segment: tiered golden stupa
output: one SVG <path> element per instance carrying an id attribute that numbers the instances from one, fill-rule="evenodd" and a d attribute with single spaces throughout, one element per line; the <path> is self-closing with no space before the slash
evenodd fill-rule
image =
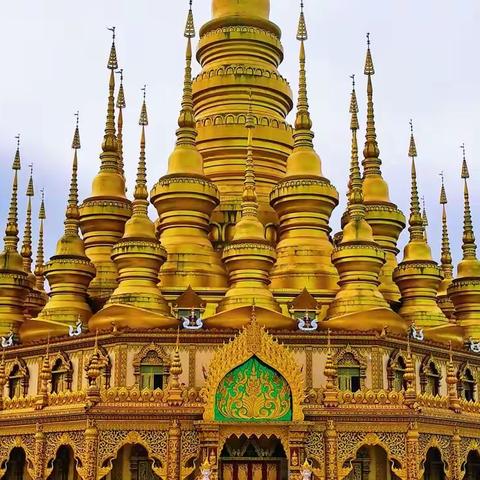
<path id="1" fill-rule="evenodd" d="M 148 191 L 146 126 L 148 122 L 145 94 L 140 105 L 140 150 L 135 188 L 127 199 L 123 146 L 125 93 L 122 73 L 116 90 L 117 53 L 114 41 L 107 61 L 110 72 L 106 122 L 100 169 L 93 181 L 92 193 L 79 207 L 77 177 L 80 137 L 77 119 L 73 143 L 74 155 L 64 229 L 53 257 L 45 264 L 43 251 L 45 211 L 43 196 L 40 204 L 36 261 L 32 272 L 32 211 L 36 211 L 32 177 L 19 179 L 20 155 L 18 147 L 13 162 L 14 177 L 0 266 L 0 478 L 7 480 L 288 480 L 478 480 L 480 476 L 480 276 L 467 181 L 469 174 L 463 151 L 464 207 L 463 258 L 454 274 L 447 226 L 445 185 L 441 183 L 442 243 L 440 267 L 435 261 L 426 236 L 427 215 L 421 212 L 417 182 L 416 147 L 412 131 L 409 152 L 412 163 L 409 238 L 401 263 L 397 263 L 397 241 L 406 219 L 391 199 L 381 171 L 373 108 L 373 64 L 369 37 L 365 70 L 367 77 L 366 141 L 362 174 L 357 137 L 360 111 L 355 85 L 350 97 L 351 162 L 348 176 L 348 202 L 340 233 L 332 240 L 330 218 L 339 196 L 323 172 L 334 167 L 316 153 L 307 91 L 307 23 L 302 0 L 297 37 L 300 43 L 299 93 L 293 129 L 285 119 L 293 107 L 291 90 L 279 71 L 283 55 L 279 28 L 270 19 L 270 0 L 212 0 L 212 20 L 201 28 L 197 54 L 202 72 L 192 79 L 194 20 L 191 0 L 185 30 L 187 42 L 185 75 L 176 142 L 166 173 Z M 19 184 L 27 190 L 24 233 L 20 252 L 17 200 Z M 159 218 L 148 218 L 149 201 L 155 206 Z M 50 284 L 47 302 L 44 275 Z M 405 161 L 405 185 L 410 182 Z"/>

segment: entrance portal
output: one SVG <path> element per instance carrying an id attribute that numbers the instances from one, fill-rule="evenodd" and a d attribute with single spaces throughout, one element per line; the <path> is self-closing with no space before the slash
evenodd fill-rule
<path id="1" fill-rule="evenodd" d="M 273 436 L 268 438 L 264 435 L 248 437 L 244 435 L 238 437 L 234 435 L 229 438 L 226 442 L 220 456 L 219 480 L 288 480 L 288 464 L 284 449 L 279 440 Z"/>

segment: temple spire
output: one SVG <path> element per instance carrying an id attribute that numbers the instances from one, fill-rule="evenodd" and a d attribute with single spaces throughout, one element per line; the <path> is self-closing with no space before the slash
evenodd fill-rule
<path id="1" fill-rule="evenodd" d="M 410 142 L 408 155 L 411 159 L 411 190 L 410 213 L 409 223 L 410 241 L 418 241 L 425 240 L 424 233 L 424 225 L 422 215 L 420 209 L 420 205 L 418 193 L 416 169 L 415 160 L 417 156 L 417 151 L 414 137 L 412 120 L 410 120 Z"/>
<path id="2" fill-rule="evenodd" d="M 352 74 L 352 89 L 350 105 L 351 122 L 350 127 L 352 134 L 351 157 L 350 175 L 349 179 L 348 194 L 348 213 L 351 219 L 362 220 L 365 218 L 365 206 L 363 202 L 362 180 L 359 163 L 358 152 L 357 132 L 359 128 L 358 115 L 358 105 L 355 88 L 355 76 Z"/>
<path id="3" fill-rule="evenodd" d="M 33 173 L 33 164 L 29 165 L 30 170 L 30 174 L 26 193 L 27 199 L 26 217 L 21 253 L 23 260 L 23 267 L 26 273 L 31 273 L 32 269 L 32 197 L 34 196 Z"/>
<path id="4" fill-rule="evenodd" d="M 373 174 L 376 175 L 381 175 L 380 167 L 382 162 L 379 159 L 380 152 L 377 141 L 375 122 L 375 118 L 373 98 L 373 90 L 372 77 L 375 73 L 374 65 L 370 48 L 370 34 L 367 32 L 367 50 L 364 71 L 364 73 L 367 77 L 367 115 L 366 138 L 364 152 L 365 162 L 364 160 L 365 175 Z"/>
<path id="5" fill-rule="evenodd" d="M 116 106 L 118 110 L 117 129 L 118 153 L 119 157 L 118 162 L 118 169 L 120 174 L 124 177 L 124 170 L 123 147 L 123 110 L 126 106 L 123 82 L 123 69 L 119 69 L 116 73 L 120 75 L 120 84 L 119 88 L 116 102 Z"/>
<path id="6" fill-rule="evenodd" d="M 476 246 L 471 214 L 468 185 L 469 172 L 466 157 L 466 153 L 465 144 L 461 145 L 463 159 L 462 160 L 462 166 L 461 177 L 464 181 L 464 216 L 463 237 L 462 241 L 463 259 L 476 259 Z"/>
<path id="7" fill-rule="evenodd" d="M 148 124 L 148 118 L 146 102 L 146 85 L 142 88 L 143 94 L 143 101 L 140 115 L 139 124 L 141 128 L 140 152 L 134 193 L 133 214 L 148 215 L 148 193 L 147 189 L 146 166 L 145 143 L 145 128 Z"/>
<path id="8" fill-rule="evenodd" d="M 44 254 L 44 222 L 46 218 L 45 201 L 44 196 L 44 188 L 41 191 L 41 201 L 38 218 L 39 220 L 39 229 L 37 249 L 35 265 L 34 272 L 36 279 L 36 283 L 35 288 L 44 293 L 45 289 L 44 281 L 45 283 L 44 270 L 45 263 Z"/>
<path id="9" fill-rule="evenodd" d="M 443 171 L 441 174 L 441 184 L 440 203 L 442 206 L 442 231 L 441 254 L 441 264 L 443 272 L 445 279 L 451 280 L 453 277 L 453 268 L 448 229 L 447 218 L 446 205 L 448 202 L 445 188 Z"/>
<path id="10" fill-rule="evenodd" d="M 294 147 L 305 147 L 313 149 L 313 139 L 314 135 L 312 131 L 312 121 L 310 116 L 308 98 L 306 71 L 306 65 L 305 42 L 308 38 L 308 34 L 306 24 L 304 12 L 304 5 L 303 0 L 300 1 L 300 14 L 296 39 L 300 42 L 299 65 L 300 65 L 299 76 L 299 85 L 297 109 L 295 124 Z"/>
<path id="11" fill-rule="evenodd" d="M 18 192 L 18 172 L 21 168 L 20 149 L 20 134 L 16 135 L 17 147 L 12 166 L 14 174 L 11 197 L 4 239 L 4 247 L 5 251 L 17 251 L 19 239 L 18 235 L 19 231 L 18 226 L 18 202 L 17 198 Z"/>
<path id="12" fill-rule="evenodd" d="M 66 235 L 71 235 L 78 236 L 79 221 L 78 194 L 78 180 L 77 176 L 78 168 L 78 160 L 77 151 L 81 148 L 79 128 L 79 113 L 75 113 L 76 119 L 76 124 L 71 148 L 74 150 L 74 155 L 72 165 L 72 170 L 70 187 L 64 223 Z"/>
<path id="13" fill-rule="evenodd" d="M 109 172 L 118 172 L 119 161 L 118 144 L 116 135 L 115 118 L 115 99 L 114 95 L 115 91 L 115 71 L 117 70 L 118 66 L 115 42 L 115 27 L 108 28 L 112 33 L 112 43 L 107 67 L 110 71 L 110 75 L 108 93 L 107 111 L 104 138 L 102 145 L 101 164 L 100 171 Z"/>

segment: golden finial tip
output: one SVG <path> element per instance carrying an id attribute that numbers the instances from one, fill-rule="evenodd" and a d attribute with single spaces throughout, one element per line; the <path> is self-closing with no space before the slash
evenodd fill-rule
<path id="1" fill-rule="evenodd" d="M 118 67 L 118 63 L 117 59 L 115 43 L 116 31 L 116 27 L 114 26 L 112 27 L 107 27 L 108 30 L 112 32 L 112 44 L 108 61 L 107 68 L 111 70 L 116 70 Z"/>
<path id="2" fill-rule="evenodd" d="M 117 97 L 116 106 L 117 108 L 122 109 L 126 108 L 126 104 L 124 91 L 123 82 L 123 69 L 120 69 L 115 72 L 120 75 L 120 84 L 118 93 Z"/>
<path id="3" fill-rule="evenodd" d="M 26 196 L 31 197 L 35 196 L 34 195 L 33 175 L 33 163 L 31 163 L 28 165 L 30 169 L 30 175 L 28 184 L 27 189 Z"/>
<path id="4" fill-rule="evenodd" d="M 375 71 L 372 57 L 370 47 L 371 42 L 370 41 L 370 33 L 366 33 L 367 39 L 367 48 L 366 59 L 365 63 L 364 74 L 370 76 L 370 75 L 374 75 Z"/>
<path id="5" fill-rule="evenodd" d="M 143 100 L 139 122 L 139 125 L 145 126 L 148 125 L 148 117 L 146 103 L 146 85 L 144 85 L 141 89 L 143 93 Z"/>
<path id="6" fill-rule="evenodd" d="M 304 11 L 304 4 L 303 0 L 301 0 L 300 3 L 300 14 L 297 33 L 297 37 L 296 35 L 297 40 L 302 41 L 302 42 L 308 39 L 308 35 L 305 18 Z"/>
<path id="7" fill-rule="evenodd" d="M 40 220 L 44 220 L 46 219 L 45 200 L 45 193 L 43 187 L 41 190 L 41 204 L 38 217 Z"/>
<path id="8" fill-rule="evenodd" d="M 448 203 L 445 187 L 444 182 L 444 175 L 443 171 L 439 174 L 441 178 L 441 189 L 440 200 L 440 204 L 444 205 Z"/>
<path id="9" fill-rule="evenodd" d="M 187 19 L 185 27 L 184 36 L 187 38 L 191 38 L 195 37 L 195 30 L 193 13 L 192 8 L 192 0 L 190 0 L 189 3 L 189 9 L 187 17 Z"/>
<path id="10" fill-rule="evenodd" d="M 460 147 L 462 149 L 462 153 L 463 157 L 462 164 L 461 178 L 464 179 L 468 179 L 469 177 L 469 173 L 468 166 L 466 158 L 466 150 L 464 142 Z"/>
<path id="11" fill-rule="evenodd" d="M 76 125 L 72 142 L 72 149 L 76 150 L 81 148 L 80 138 L 79 129 L 79 111 L 77 111 L 74 115 L 76 118 Z"/>
<path id="12" fill-rule="evenodd" d="M 13 170 L 21 170 L 20 148 L 20 134 L 16 134 L 15 138 L 17 142 L 17 146 L 12 167 Z"/>
<path id="13" fill-rule="evenodd" d="M 413 130 L 413 122 L 411 118 L 409 122 L 410 128 L 410 140 L 408 156 L 412 158 L 417 157 L 417 152 L 415 140 Z"/>

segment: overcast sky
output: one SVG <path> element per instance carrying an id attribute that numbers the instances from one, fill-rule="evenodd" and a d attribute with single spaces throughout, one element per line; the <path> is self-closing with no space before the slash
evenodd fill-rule
<path id="1" fill-rule="evenodd" d="M 471 191 L 474 220 L 480 239 L 480 147 L 479 124 L 480 100 L 478 46 L 480 42 L 480 2 L 476 0 L 305 0 L 309 37 L 307 48 L 309 92 L 317 149 L 322 158 L 324 173 L 340 191 L 342 202 L 332 222 L 333 231 L 338 231 L 338 216 L 343 211 L 349 159 L 350 138 L 348 110 L 351 72 L 357 74 L 362 136 L 365 113 L 365 79 L 363 75 L 366 31 L 371 32 L 372 50 L 376 71 L 374 80 L 377 129 L 384 175 L 390 186 L 392 199 L 408 214 L 409 189 L 408 120 L 414 118 L 418 151 L 419 190 L 425 195 L 430 222 L 429 234 L 435 258 L 439 257 L 440 209 L 438 202 L 440 184 L 439 171 L 445 171 L 451 236 L 456 261 L 459 257 L 459 243 L 461 235 L 462 193 L 460 177 L 460 143 L 466 142 L 471 176 Z M 45 187 L 48 219 L 46 226 L 47 256 L 51 255 L 61 231 L 72 157 L 71 144 L 75 111 L 79 108 L 81 117 L 80 192 L 82 199 L 90 193 L 91 180 L 97 171 L 105 118 L 108 74 L 106 63 L 111 40 L 106 26 L 117 25 L 117 50 L 120 66 L 125 69 L 125 86 L 127 106 L 125 113 L 125 159 L 130 193 L 138 156 L 140 89 L 144 83 L 148 84 L 149 127 L 147 132 L 148 176 L 150 185 L 166 172 L 166 161 L 173 145 L 182 87 L 185 42 L 182 38 L 188 0 L 14 0 L 0 0 L 0 144 L 2 201 L 0 207 L 1 227 L 3 231 L 12 177 L 10 167 L 15 146 L 14 137 L 19 131 L 22 135 L 21 199 L 23 203 L 29 162 L 34 162 L 36 190 Z M 289 80 L 296 97 L 298 44 L 295 39 L 298 4 L 297 0 L 272 0 L 271 18 L 282 28 L 286 62 L 279 69 Z M 197 30 L 210 17 L 210 0 L 193 0 Z M 22 209 L 19 220 L 23 231 L 24 213 Z"/>

